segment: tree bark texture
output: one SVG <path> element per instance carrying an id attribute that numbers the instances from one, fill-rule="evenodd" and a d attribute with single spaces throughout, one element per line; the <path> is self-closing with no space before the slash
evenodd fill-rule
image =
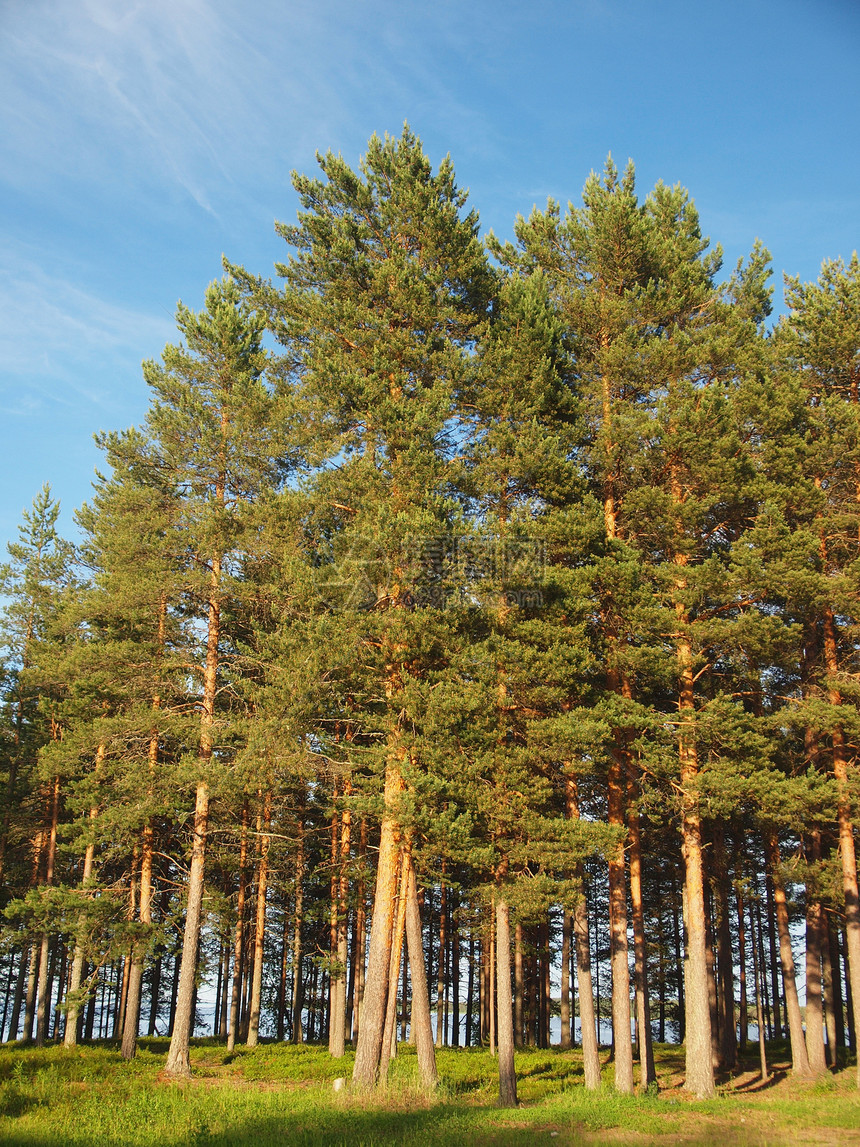
<path id="1" fill-rule="evenodd" d="M 373 1088 L 378 1081 L 385 1021 L 399 864 L 400 832 L 393 810 L 404 787 L 397 759 L 391 757 L 386 767 L 384 797 L 386 811 L 382 819 L 367 974 L 353 1077 L 354 1084 L 361 1088 Z"/>
<path id="2" fill-rule="evenodd" d="M 268 861 L 270 842 L 272 799 L 271 790 L 266 790 L 263 803 L 262 826 L 263 830 L 260 840 L 260 855 L 258 865 L 255 930 L 255 954 L 253 979 L 251 988 L 249 1024 L 247 1046 L 254 1047 L 258 1045 L 262 997 L 262 983 L 268 875 Z"/>
<path id="3" fill-rule="evenodd" d="M 499 1105 L 503 1107 L 517 1107 L 517 1090 L 514 1051 L 513 1002 L 512 998 L 509 907 L 503 896 L 497 893 L 496 906 L 496 950 L 498 1027 Z"/>

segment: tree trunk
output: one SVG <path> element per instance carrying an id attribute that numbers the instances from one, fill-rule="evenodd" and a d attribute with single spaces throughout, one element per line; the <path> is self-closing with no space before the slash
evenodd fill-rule
<path id="1" fill-rule="evenodd" d="M 445 861 L 442 860 L 442 874 L 440 886 L 439 943 L 438 950 L 436 996 L 436 1027 L 435 1046 L 440 1049 L 446 1042 L 445 1035 L 444 997 L 445 983 L 445 955 L 447 935 L 447 887 L 445 881 Z"/>
<path id="2" fill-rule="evenodd" d="M 115 1040 L 120 1039 L 124 1028 L 130 973 L 131 958 L 132 952 L 120 956 L 117 985 L 115 1009 L 111 1037 Z M 136 843 L 133 851 L 129 889 L 129 901 L 125 919 L 130 923 L 134 920 L 137 908 L 137 871 L 139 860 L 139 851 Z"/>
<path id="3" fill-rule="evenodd" d="M 295 867 L 295 891 L 292 965 L 293 981 L 291 1042 L 296 1045 L 301 1044 L 303 1040 L 302 1021 L 303 1001 L 302 997 L 303 985 L 301 972 L 302 954 L 304 856 L 304 810 L 302 801 L 299 811 L 299 817 L 297 829 L 298 837 Z"/>
<path id="4" fill-rule="evenodd" d="M 716 908 L 717 940 L 717 962 L 719 973 L 719 1012 L 720 1020 L 719 1063 L 724 1070 L 732 1070 L 737 1064 L 737 1027 L 735 1019 L 734 974 L 731 931 L 729 916 L 729 880 L 723 827 L 719 826 L 714 830 L 714 873 L 713 894 Z"/>
<path id="5" fill-rule="evenodd" d="M 580 1016 L 580 1026 L 583 1054 L 585 1089 L 596 1090 L 600 1087 L 601 1071 L 599 1056 L 599 1047 L 592 981 L 589 925 L 584 868 L 579 864 L 574 874 L 579 886 L 580 894 L 573 911 L 573 924 Z M 579 819 L 579 813 L 576 781 L 568 774 L 565 779 L 566 805 L 568 818 Z"/>
<path id="6" fill-rule="evenodd" d="M 502 895 L 497 890 L 496 909 L 496 950 L 498 1025 L 499 1101 L 501 1107 L 517 1107 L 517 1088 L 515 1072 L 510 940 L 509 907 Z"/>
<path id="7" fill-rule="evenodd" d="M 692 650 L 686 631 L 689 621 L 685 606 L 678 600 L 676 607 L 679 631 L 676 640 L 679 686 L 679 761 L 682 792 L 681 833 L 685 870 L 683 903 L 686 932 L 686 953 L 684 989 L 685 1007 L 686 1073 L 685 1087 L 699 1098 L 711 1098 L 715 1093 L 711 1043 L 711 1026 L 702 850 L 702 829 L 698 791 L 698 756 L 694 723 L 695 706 Z M 680 594 L 686 587 L 686 580 L 679 577 L 675 583 Z"/>
<path id="8" fill-rule="evenodd" d="M 784 1032 L 782 1017 L 781 997 L 778 966 L 779 962 L 776 917 L 774 907 L 772 881 L 769 873 L 765 879 L 768 928 L 771 989 L 774 1037 L 779 1039 L 783 1038 Z"/>
<path id="9" fill-rule="evenodd" d="M 223 963 L 223 970 L 220 985 L 220 1000 L 217 1019 L 217 1031 L 212 1031 L 218 1038 L 227 1041 L 230 999 L 231 944 L 228 933 L 224 938 L 222 959 Z"/>
<path id="10" fill-rule="evenodd" d="M 420 1079 L 423 1087 L 433 1090 L 438 1084 L 438 1078 L 422 939 L 422 930 L 414 869 L 410 854 L 406 892 L 406 912 L 405 923 L 409 963 L 412 987 L 412 1002 L 411 1015 L 412 1031 L 417 1053 Z"/>
<path id="11" fill-rule="evenodd" d="M 497 965 L 495 905 L 488 929 L 488 964 L 487 987 L 489 1035 L 489 1049 L 491 1057 L 496 1054 L 497 1034 L 496 969 Z"/>
<path id="12" fill-rule="evenodd" d="M 58 984 L 56 1000 L 53 1016 L 53 1026 L 52 1039 L 56 1041 L 59 1037 L 61 1023 L 65 1018 L 62 1013 L 62 1003 L 67 993 L 67 972 L 71 971 L 68 961 L 68 949 L 67 944 L 60 942 L 60 969 L 58 975 Z M 2 1033 L 2 1023 L 0 1023 L 0 1033 Z"/>
<path id="13" fill-rule="evenodd" d="M 673 934 L 673 939 L 676 979 L 676 991 L 678 1003 L 678 1039 L 682 1045 L 685 1041 L 685 1022 L 686 1004 L 684 990 L 684 963 L 681 939 L 681 932 L 677 902 L 674 887 L 671 903 Z M 683 880 L 679 880 L 681 890 L 683 899 Z"/>
<path id="14" fill-rule="evenodd" d="M 95 1020 L 96 1002 L 98 987 L 98 982 L 101 971 L 101 967 L 96 967 L 90 974 L 93 984 L 84 1020 L 84 1038 L 87 1042 L 92 1041 L 93 1037 Z"/>
<path id="15" fill-rule="evenodd" d="M 367 939 L 366 934 L 366 892 L 364 874 L 367 855 L 367 819 L 362 817 L 359 841 L 359 876 L 356 892 L 357 903 L 354 924 L 356 958 L 355 959 L 355 978 L 352 1020 L 352 1043 L 357 1046 L 364 993 Z"/>
<path id="16" fill-rule="evenodd" d="M 245 910 L 246 892 L 247 839 L 249 815 L 247 799 L 243 802 L 241 826 L 239 866 L 239 879 L 236 910 L 237 914 L 234 937 L 233 972 L 227 1040 L 227 1052 L 232 1053 L 235 1047 L 239 1026 L 243 967 L 244 963 Z"/>
<path id="17" fill-rule="evenodd" d="M 719 1041 L 720 1037 L 719 1016 L 717 988 L 716 965 L 714 950 L 714 939 L 712 923 L 712 915 L 711 892 L 709 884 L 706 878 L 704 889 L 705 909 L 706 959 L 708 974 L 708 987 L 711 1024 L 711 1044 L 712 1060 L 715 1070 L 718 1068 L 720 1060 Z"/>
<path id="18" fill-rule="evenodd" d="M 143 829 L 141 854 L 139 919 L 145 936 L 133 947 L 128 978 L 128 987 L 121 1053 L 125 1060 L 133 1058 L 136 1054 L 140 1012 L 144 960 L 152 918 L 151 906 L 153 893 L 152 878 L 153 852 L 153 827 L 149 822 Z M 153 767 L 157 756 L 157 736 L 153 736 L 150 745 L 150 760 Z"/>
<path id="19" fill-rule="evenodd" d="M 827 1061 L 829 1067 L 834 1069 L 838 1066 L 839 1028 L 840 1021 L 837 1009 L 837 986 L 834 982 L 831 949 L 831 937 L 829 920 L 827 912 L 822 912 L 821 929 L 821 956 L 823 991 L 825 1024 L 827 1037 Z"/>
<path id="20" fill-rule="evenodd" d="M 397 758 L 391 755 L 386 768 L 384 793 L 385 813 L 382 820 L 366 984 L 352 1081 L 360 1088 L 373 1088 L 378 1081 L 387 1002 L 396 892 L 399 866 L 400 834 L 394 814 L 395 805 L 404 787 Z"/>
<path id="21" fill-rule="evenodd" d="M 38 1002 L 36 1014 L 35 1043 L 36 1047 L 43 1047 L 47 1037 L 48 1005 L 47 995 L 48 987 L 48 971 L 50 948 L 50 938 L 48 933 L 43 933 L 38 948 L 37 996 Z"/>
<path id="22" fill-rule="evenodd" d="M 488 956 L 486 939 L 483 928 L 479 939 L 480 950 L 478 1004 L 479 1012 L 479 1043 L 482 1048 L 488 1039 L 489 1027 L 489 1018 L 487 1006 L 488 995 L 487 984 L 487 976 Z"/>
<path id="23" fill-rule="evenodd" d="M 748 1014 L 746 952 L 746 937 L 743 900 L 740 884 L 735 885 L 739 957 L 739 1011 L 740 1015 L 739 1032 L 739 1047 L 742 1053 L 745 1052 L 748 1035 L 749 1014 Z"/>
<path id="24" fill-rule="evenodd" d="M 773 828 L 764 831 L 765 845 L 772 883 L 777 923 L 784 988 L 791 1046 L 793 1073 L 806 1078 L 810 1073 L 796 983 L 796 974 L 790 934 L 786 896 L 780 866 L 780 859 L 777 833 Z"/>
<path id="25" fill-rule="evenodd" d="M 773 1038 L 774 1029 L 771 1020 L 770 999 L 769 995 L 766 957 L 760 895 L 756 893 L 755 910 L 758 929 L 758 949 L 761 974 L 761 986 L 762 1004 L 769 1037 Z M 752 913 L 753 906 L 751 901 L 750 912 Z"/>
<path id="26" fill-rule="evenodd" d="M 277 1042 L 284 1041 L 287 991 L 289 945 L 289 916 L 285 902 L 283 912 L 279 984 L 277 1002 L 276 1035 Z"/>
<path id="27" fill-rule="evenodd" d="M 571 1045 L 570 959 L 572 915 L 567 908 L 563 908 L 562 928 L 561 972 L 560 995 L 560 1050 L 568 1050 Z"/>
<path id="28" fill-rule="evenodd" d="M 78 1022 L 80 1011 L 80 1002 L 75 998 L 81 987 L 85 957 L 84 952 L 84 944 L 86 936 L 86 918 L 82 912 L 78 922 L 78 927 L 67 996 L 70 1001 L 67 1010 L 64 1037 L 64 1046 L 68 1048 L 76 1046 L 78 1039 Z M 95 843 L 92 839 L 86 846 L 80 886 L 85 891 L 92 875 L 94 861 Z M 102 743 L 98 746 L 96 758 L 96 770 L 104 758 L 106 746 Z M 91 824 L 97 818 L 98 810 L 95 806 L 90 809 L 89 817 Z"/>
<path id="29" fill-rule="evenodd" d="M 409 856 L 407 848 L 402 848 L 401 853 L 400 870 L 397 884 L 396 907 L 389 966 L 389 976 L 379 1070 L 379 1083 L 384 1084 L 387 1079 L 389 1061 L 396 1056 L 396 1031 L 398 986 L 405 933 L 406 911 L 406 887 L 408 878 Z"/>
<path id="30" fill-rule="evenodd" d="M 40 949 L 40 943 L 35 941 L 30 946 L 29 962 L 26 980 L 27 984 L 24 1005 L 24 1016 L 21 1043 L 28 1043 L 32 1041 L 35 1018 L 37 980 Z M 34 888 L 38 884 L 46 842 L 46 833 L 43 825 L 36 832 L 33 843 L 33 859 L 29 888 Z"/>
<path id="31" fill-rule="evenodd" d="M 336 964 L 332 977 L 332 1006 L 329 1039 L 329 1050 L 333 1057 L 340 1058 L 344 1055 L 346 1033 L 347 974 L 348 948 L 348 869 L 351 840 L 351 815 L 349 809 L 344 809 L 340 818 L 339 858 L 335 858 L 338 868 L 336 886 L 334 922 L 334 953 Z"/>
<path id="32" fill-rule="evenodd" d="M 156 1034 L 157 1022 L 160 999 L 161 982 L 164 956 L 162 948 L 157 948 L 152 968 L 150 995 L 150 1009 L 147 1027 L 147 1035 L 151 1037 Z"/>
<path id="33" fill-rule="evenodd" d="M 191 1076 L 189 1051 L 192 1028 L 199 939 L 204 889 L 204 868 L 209 806 L 209 786 L 203 779 L 197 784 L 191 865 L 188 886 L 188 895 L 181 961 L 176 989 L 176 1001 L 171 1042 L 164 1071 L 167 1075 L 176 1078 L 187 1078 Z"/>
<path id="34" fill-rule="evenodd" d="M 523 924 L 518 920 L 515 926 L 514 959 L 514 1031 L 515 1047 L 522 1047 L 524 1040 L 524 983 L 523 960 Z"/>
<path id="35" fill-rule="evenodd" d="M 254 970 L 251 992 L 250 1013 L 247 1047 L 256 1047 L 259 1041 L 266 911 L 268 871 L 268 858 L 270 843 L 272 796 L 270 789 L 264 795 L 263 810 L 263 830 L 260 840 L 260 855 L 258 869 L 256 907 Z"/>
<path id="36" fill-rule="evenodd" d="M 457 1049 L 460 1045 L 460 898 L 455 894 L 451 894 L 454 901 L 451 913 L 452 924 L 450 945 L 451 961 L 450 975 L 451 993 L 451 1045 Z"/>
<path id="37" fill-rule="evenodd" d="M 608 855 L 610 951 L 610 964 L 612 980 L 612 1026 L 613 1032 L 615 1087 L 618 1092 L 633 1094 L 633 1051 L 632 1047 L 627 924 L 627 888 L 625 858 L 625 843 L 620 831 L 625 825 L 625 796 L 628 770 L 626 749 L 621 743 L 624 736 L 622 729 L 614 729 L 607 780 L 608 824 L 619 830 L 619 838 Z M 607 674 L 607 686 L 618 694 L 622 690 L 617 671 L 611 670 Z"/>
<path id="38" fill-rule="evenodd" d="M 404 958 L 402 962 L 401 985 L 400 1028 L 399 1042 L 404 1043 L 407 1041 L 409 984 L 408 979 L 408 959 Z M 409 1041 L 414 1044 L 414 1040 Z"/>
<path id="39" fill-rule="evenodd" d="M 529 948 L 525 958 L 525 1020 L 524 1043 L 527 1047 L 536 1047 L 537 1014 L 539 1009 L 538 999 L 539 993 L 537 983 L 537 956 L 533 948 L 533 928 L 529 928 L 527 941 Z"/>
<path id="40" fill-rule="evenodd" d="M 848 774 L 848 761 L 844 733 L 841 727 L 837 725 L 832 734 L 833 765 L 838 794 L 839 851 L 842 865 L 847 959 L 851 983 L 851 993 L 848 1003 L 854 1031 L 860 1031 L 860 896 Z M 825 611 L 823 629 L 826 665 L 829 678 L 828 697 L 831 705 L 837 706 L 842 703 L 841 694 L 834 684 L 838 670 L 837 645 L 833 611 L 828 607 Z M 860 1089 L 860 1055 L 857 1056 L 856 1085 Z"/>
<path id="41" fill-rule="evenodd" d="M 36 1047 L 42 1047 L 47 1038 L 49 1014 L 48 1007 L 50 990 L 49 981 L 49 937 L 47 933 L 42 936 L 40 950 L 38 977 L 38 1004 L 36 1026 Z M 45 884 L 50 887 L 53 883 L 59 808 L 60 779 L 57 775 L 53 781 L 49 833 L 46 860 Z"/>
<path id="42" fill-rule="evenodd" d="M 754 980 L 760 1061 L 760 1074 L 762 1083 L 767 1082 L 769 1076 L 766 1055 L 765 1030 L 764 1010 L 762 1005 L 763 989 L 765 978 L 765 971 L 760 959 L 760 945 L 757 941 L 752 900 L 749 906 L 750 936 L 753 959 Z"/>
<path id="43" fill-rule="evenodd" d="M 469 929 L 469 950 L 468 961 L 465 1029 L 464 1046 L 469 1047 L 473 1046 L 473 1018 L 475 981 L 474 981 L 475 947 L 473 926 Z"/>
<path id="44" fill-rule="evenodd" d="M 820 898 L 817 892 L 807 884 L 806 927 L 806 1045 L 810 1071 L 816 1075 L 823 1075 L 827 1069 L 824 1042 L 824 1016 L 822 982 L 822 947 L 824 916 Z M 821 858 L 821 830 L 813 830 L 808 841 L 813 864 L 819 863 Z"/>
<path id="45" fill-rule="evenodd" d="M 540 998 L 539 1021 L 539 1046 L 543 1049 L 549 1049 L 550 999 L 551 994 L 550 983 L 550 945 L 548 920 L 544 919 L 538 926 L 538 933 L 540 940 Z"/>
<path id="46" fill-rule="evenodd" d="M 229 959 L 225 942 L 222 937 L 219 941 L 218 950 L 218 965 L 215 996 L 215 1003 L 212 1032 L 213 1038 L 217 1038 L 222 1016 L 222 989 L 226 982 L 226 976 L 229 965 Z"/>
<path id="47" fill-rule="evenodd" d="M 851 975 L 850 966 L 847 956 L 848 940 L 844 925 L 839 931 L 841 936 L 842 956 L 841 956 L 845 979 L 846 997 L 849 1002 L 852 998 Z M 858 1030 L 854 1023 L 853 1010 L 849 1003 L 846 1014 L 848 1029 L 848 1045 L 851 1052 L 856 1055 Z"/>
<path id="48" fill-rule="evenodd" d="M 635 764 L 630 758 L 628 791 L 631 798 L 628 813 L 629 865 L 629 876 L 634 944 L 634 975 L 636 1010 L 636 1025 L 640 1071 L 640 1085 L 645 1088 L 656 1079 L 649 995 L 642 884 L 642 855 L 639 813 L 634 803 L 635 791 L 637 781 Z"/>
<path id="49" fill-rule="evenodd" d="M 4 1042 L 4 1038 L 6 1031 L 6 1024 L 9 1008 L 10 1000 L 12 996 L 12 982 L 14 973 L 15 961 L 15 950 L 9 952 L 9 962 L 6 971 L 6 984 L 5 988 L 2 1019 L 0 1019 L 0 1043 Z"/>
<path id="50" fill-rule="evenodd" d="M 153 893 L 152 877 L 154 825 L 150 822 L 144 827 L 142 836 L 140 901 L 139 918 L 145 936 L 133 949 L 128 986 L 128 996 L 121 1052 L 123 1059 L 132 1059 L 136 1053 L 139 1022 L 144 961 L 152 919 L 151 905 Z M 156 660 L 160 659 L 163 653 L 166 638 L 167 594 L 162 592 L 159 603 L 156 643 Z M 157 728 L 152 729 L 148 749 L 148 767 L 151 798 L 158 763 L 159 733 Z M 161 706 L 161 697 L 156 694 L 152 701 L 152 709 L 157 713 Z"/>
<path id="51" fill-rule="evenodd" d="M 222 559 L 218 552 L 212 559 L 209 588 L 206 661 L 204 670 L 199 755 L 200 774 L 196 786 L 194 822 L 186 915 L 176 1008 L 171 1042 L 164 1071 L 169 1076 L 178 1078 L 191 1076 L 189 1048 L 194 1020 L 194 1004 L 204 886 L 204 875 L 209 809 L 209 784 L 205 776 L 212 761 L 213 735 L 219 654 L 221 604 L 220 590 Z M 222 506 L 224 497 L 223 480 L 219 479 L 216 499 Z"/>
<path id="52" fill-rule="evenodd" d="M 13 1000 L 12 1012 L 7 1040 L 12 1041 L 16 1040 L 20 1017 L 21 1006 L 24 998 L 24 990 L 26 982 L 31 950 L 30 944 L 25 944 L 21 950 L 18 973 Z"/>

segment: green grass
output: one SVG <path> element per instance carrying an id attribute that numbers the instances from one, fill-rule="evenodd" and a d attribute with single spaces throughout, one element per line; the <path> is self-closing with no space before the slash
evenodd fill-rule
<path id="1" fill-rule="evenodd" d="M 351 1074 L 352 1054 L 333 1061 L 324 1048 L 267 1044 L 250 1051 L 240 1047 L 231 1055 L 212 1040 L 199 1041 L 192 1050 L 194 1080 L 187 1084 L 170 1083 L 161 1076 L 168 1041 L 143 1039 L 137 1060 L 125 1065 L 114 1047 L 23 1049 L 8 1045 L 0 1049 L 0 1143 L 23 1147 L 177 1147 L 194 1144 L 206 1147 L 293 1145 L 297 1147 L 367 1147 L 477 1144 L 481 1147 L 535 1147 L 539 1144 L 625 1143 L 767 1145 L 860 1143 L 860 1099 L 851 1086 L 853 1071 L 805 1085 L 783 1079 L 767 1090 L 746 1093 L 741 1089 L 756 1082 L 752 1073 L 723 1088 L 717 1100 L 691 1102 L 678 1085 L 682 1062 L 677 1048 L 658 1049 L 659 1094 L 620 1096 L 611 1089 L 611 1067 L 604 1069 L 604 1086 L 596 1095 L 584 1092 L 580 1057 L 577 1052 L 524 1051 L 516 1055 L 521 1106 L 514 1111 L 496 1108 L 496 1063 L 484 1050 L 443 1051 L 438 1055 L 442 1086 L 431 1100 L 419 1090 L 415 1054 L 406 1048 L 393 1064 L 387 1089 L 371 1096 L 333 1091 L 332 1080 Z"/>

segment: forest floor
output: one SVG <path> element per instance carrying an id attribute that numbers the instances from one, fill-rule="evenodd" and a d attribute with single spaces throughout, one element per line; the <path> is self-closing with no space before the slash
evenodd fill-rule
<path id="1" fill-rule="evenodd" d="M 854 1089 L 855 1070 L 843 1070 L 812 1084 L 791 1079 L 784 1046 L 773 1047 L 773 1078 L 763 1086 L 752 1058 L 732 1079 L 721 1079 L 717 1099 L 694 1101 L 683 1089 L 683 1052 L 671 1046 L 657 1048 L 658 1089 L 631 1097 L 613 1092 L 611 1064 L 605 1065 L 603 1089 L 593 1094 L 583 1090 L 581 1053 L 529 1050 L 516 1053 L 520 1106 L 513 1111 L 496 1108 L 496 1062 L 485 1050 L 443 1050 L 437 1054 L 442 1084 L 432 1099 L 417 1088 L 417 1058 L 408 1046 L 397 1055 L 386 1091 L 369 1096 L 334 1089 L 334 1079 L 351 1076 L 352 1054 L 334 1061 L 324 1047 L 269 1044 L 228 1054 L 223 1045 L 211 1040 L 196 1041 L 192 1051 L 193 1081 L 181 1085 L 167 1080 L 162 1073 L 167 1040 L 143 1039 L 136 1060 L 124 1064 L 115 1044 L 102 1043 L 77 1049 L 0 1047 L 0 1143 L 21 1147 L 269 1147 L 286 1143 L 293 1147 L 379 1147 L 397 1144 L 434 1147 L 536 1147 L 540 1144 L 687 1145 L 726 1144 L 735 1147 L 789 1147 L 794 1144 L 860 1145 L 860 1093 Z"/>

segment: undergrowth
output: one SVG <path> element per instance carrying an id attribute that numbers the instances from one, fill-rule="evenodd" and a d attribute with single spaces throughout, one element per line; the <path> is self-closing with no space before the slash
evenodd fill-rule
<path id="1" fill-rule="evenodd" d="M 240 1047 L 230 1054 L 215 1040 L 198 1040 L 192 1050 L 193 1081 L 185 1083 L 167 1081 L 162 1072 L 168 1041 L 144 1039 L 133 1063 L 123 1062 L 115 1045 L 36 1049 L 7 1045 L 0 1049 L 0 1143 L 21 1147 L 237 1147 L 267 1147 L 288 1143 L 292 1147 L 381 1147 L 394 1144 L 435 1147 L 473 1143 L 491 1147 L 535 1147 L 535 1141 L 567 1145 L 599 1142 L 608 1131 L 616 1143 L 771 1145 L 860 1142 L 860 1102 L 847 1072 L 806 1086 L 784 1079 L 767 1090 L 745 1094 L 742 1079 L 709 1102 L 692 1102 L 679 1086 L 677 1048 L 657 1053 L 662 1087 L 634 1096 L 619 1095 L 611 1088 L 611 1065 L 604 1068 L 604 1084 L 597 1094 L 584 1091 L 579 1052 L 525 1050 L 516 1054 L 520 1107 L 514 1111 L 496 1108 L 497 1064 L 485 1049 L 442 1050 L 437 1054 L 442 1085 L 431 1097 L 420 1089 L 415 1052 L 405 1047 L 392 1064 L 387 1088 L 369 1095 L 333 1089 L 333 1080 L 350 1078 L 353 1056 L 334 1061 L 323 1047 L 264 1044 L 253 1050 Z"/>

